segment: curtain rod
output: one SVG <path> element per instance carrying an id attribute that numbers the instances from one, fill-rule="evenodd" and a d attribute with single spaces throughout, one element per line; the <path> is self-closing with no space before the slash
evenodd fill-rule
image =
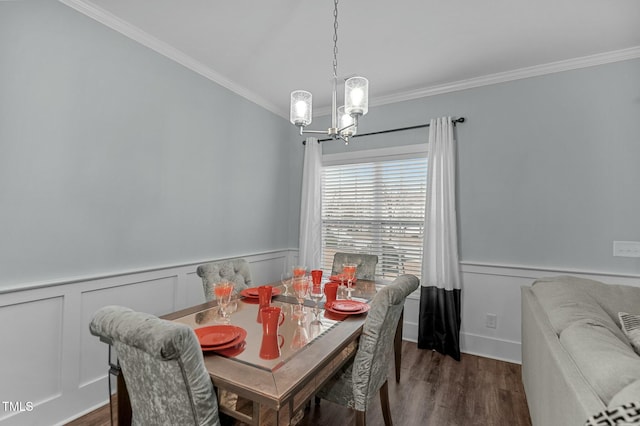
<path id="1" fill-rule="evenodd" d="M 358 138 L 356 137 L 375 135 L 395 132 L 402 131 L 411 130 L 421 128 L 429 127 L 431 125 L 428 123 L 426 124 L 418 125 L 400 128 L 391 129 L 379 131 L 360 134 L 356 134 L 350 138 Z M 454 127 L 458 123 L 465 123 L 465 118 L 463 117 L 452 120 Z M 318 139 L 318 143 L 327 141 L 331 141 L 335 139 L 329 138 L 323 139 Z M 302 143 L 304 145 L 306 144 L 306 140 L 303 140 Z"/>

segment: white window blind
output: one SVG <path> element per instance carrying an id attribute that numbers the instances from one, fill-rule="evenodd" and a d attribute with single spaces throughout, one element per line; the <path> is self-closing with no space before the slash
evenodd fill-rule
<path id="1" fill-rule="evenodd" d="M 322 218 L 323 270 L 331 271 L 334 252 L 355 252 L 378 255 L 377 277 L 389 280 L 407 272 L 420 277 L 421 272 L 426 184 L 427 160 L 425 156 L 418 158 L 326 166 L 322 169 Z"/>

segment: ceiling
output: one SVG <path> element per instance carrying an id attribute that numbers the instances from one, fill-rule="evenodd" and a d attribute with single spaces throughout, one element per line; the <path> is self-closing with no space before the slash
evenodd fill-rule
<path id="1" fill-rule="evenodd" d="M 552 72 L 640 57 L 640 0 L 394 0 L 344 0 L 339 4 L 338 77 L 361 75 L 370 80 L 370 105 L 376 105 Z M 333 0 L 183 0 L 59 0 L 165 55 L 275 113 L 288 118 L 290 91 L 305 88 L 313 93 L 315 114 L 327 114 L 330 105 L 333 43 Z"/>

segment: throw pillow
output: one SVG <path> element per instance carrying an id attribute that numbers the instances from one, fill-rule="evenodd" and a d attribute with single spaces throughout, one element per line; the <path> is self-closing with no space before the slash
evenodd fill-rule
<path id="1" fill-rule="evenodd" d="M 623 312 L 619 312 L 618 315 L 621 325 L 623 331 L 631 343 L 635 351 L 640 354 L 640 315 L 636 315 Z"/>
<path id="2" fill-rule="evenodd" d="M 640 424 L 640 402 L 631 402 L 612 409 L 608 409 L 594 415 L 587 420 L 585 426 L 636 426 Z"/>

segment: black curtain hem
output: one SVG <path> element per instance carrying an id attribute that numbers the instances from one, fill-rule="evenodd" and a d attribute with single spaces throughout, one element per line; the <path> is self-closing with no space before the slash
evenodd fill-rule
<path id="1" fill-rule="evenodd" d="M 418 349 L 432 349 L 460 361 L 460 328 L 461 324 L 460 305 L 461 289 L 447 290 L 431 286 L 421 287 L 418 339 Z"/>

